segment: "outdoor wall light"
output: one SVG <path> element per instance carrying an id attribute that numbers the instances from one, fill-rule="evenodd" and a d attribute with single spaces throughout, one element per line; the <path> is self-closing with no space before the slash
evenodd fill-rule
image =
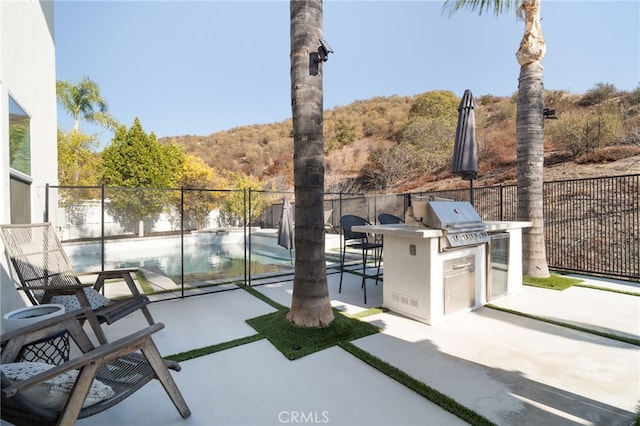
<path id="1" fill-rule="evenodd" d="M 320 44 L 320 45 L 317 50 L 317 57 L 316 61 L 317 63 L 321 61 L 325 63 L 328 59 L 328 54 L 330 53 L 334 53 L 330 46 L 326 40 L 321 39 L 319 40 Z"/>
<path id="2" fill-rule="evenodd" d="M 334 53 L 327 41 L 319 38 L 320 45 L 317 50 L 317 52 L 310 53 L 310 61 L 309 63 L 310 75 L 317 75 L 318 71 L 319 63 L 327 61 L 329 53 Z"/>
<path id="3" fill-rule="evenodd" d="M 545 108 L 543 110 L 543 115 L 544 119 L 558 119 L 558 117 L 554 114 L 556 113 L 555 109 Z"/>

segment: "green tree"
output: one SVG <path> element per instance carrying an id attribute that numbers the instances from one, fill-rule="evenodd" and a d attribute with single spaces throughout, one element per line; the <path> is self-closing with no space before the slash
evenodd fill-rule
<path id="1" fill-rule="evenodd" d="M 76 134 L 79 130 L 79 124 L 81 119 L 112 129 L 118 126 L 117 122 L 108 112 L 108 108 L 107 103 L 101 95 L 99 86 L 87 77 L 83 77 L 79 82 L 75 83 L 65 80 L 58 80 L 56 83 L 56 91 L 58 103 L 72 116 L 74 122 L 72 131 Z"/>
<path id="2" fill-rule="evenodd" d="M 416 168 L 411 169 L 420 174 L 429 173 L 433 173 L 450 163 L 451 154 L 453 149 L 456 127 L 456 121 L 454 120 L 429 117 L 415 117 L 405 128 L 399 138 L 401 148 L 408 149 L 418 156 Z"/>
<path id="3" fill-rule="evenodd" d="M 357 136 L 356 129 L 355 125 L 347 118 L 343 117 L 336 119 L 333 130 L 333 137 L 332 137 L 327 150 L 330 151 L 337 149 L 350 144 L 354 142 Z"/>
<path id="4" fill-rule="evenodd" d="M 407 171 L 409 178 L 428 173 L 434 173 L 449 163 L 454 142 L 458 115 L 457 109 L 460 101 L 451 91 L 430 91 L 416 97 L 409 113 L 409 122 L 405 127 L 399 137 L 400 148 L 409 152 L 404 155 L 415 160 Z"/>
<path id="5" fill-rule="evenodd" d="M 546 52 L 546 47 L 540 23 L 540 0 L 445 0 L 444 9 L 448 8 L 453 12 L 463 8 L 478 10 L 480 15 L 484 12 L 492 10 L 498 15 L 516 6 L 518 15 L 525 23 L 525 31 L 516 55 L 520 68 L 516 121 L 518 216 L 519 220 L 532 222 L 532 227 L 524 230 L 523 237 L 523 274 L 541 278 L 550 277 L 546 257 L 544 234 L 543 207 L 544 125 L 544 96 L 542 60 Z"/>
<path id="6" fill-rule="evenodd" d="M 240 173 L 232 173 L 225 179 L 228 183 L 228 187 L 235 190 L 225 195 L 222 201 L 221 216 L 223 223 L 230 225 L 235 225 L 250 224 L 252 218 L 258 217 L 262 214 L 270 202 L 269 198 L 264 195 L 264 183 L 257 179 L 239 172 Z M 251 191 L 251 218 L 245 218 L 245 212 L 248 208 L 249 197 L 249 191 Z"/>
<path id="7" fill-rule="evenodd" d="M 222 196 L 220 192 L 210 191 L 212 189 L 225 189 L 228 185 L 222 178 L 218 176 L 214 169 L 205 164 L 201 158 L 190 154 L 186 154 L 184 159 L 182 175 L 180 182 L 180 186 L 185 189 L 183 206 L 186 219 L 195 223 L 198 230 L 206 226 L 208 214 L 217 207 L 219 200 Z"/>
<path id="8" fill-rule="evenodd" d="M 165 188 L 177 188 L 182 173 L 184 154 L 181 148 L 173 144 L 163 145 L 158 142 L 154 133 L 147 134 L 139 121 L 136 117 L 132 125 L 128 130 L 125 126 L 118 127 L 112 142 L 102 153 L 104 167 L 103 178 L 104 185 L 127 188 L 112 190 L 108 197 L 111 201 L 107 208 L 110 214 L 121 224 L 127 226 L 135 226 L 136 222 L 140 224 L 139 234 L 143 233 L 142 222 L 146 219 L 155 219 L 171 201 L 171 193 Z"/>
<path id="9" fill-rule="evenodd" d="M 409 121 L 419 117 L 439 119 L 449 122 L 451 121 L 455 123 L 459 114 L 457 109 L 460 101 L 452 91 L 437 90 L 424 93 L 417 96 L 414 101 L 409 112 Z"/>
<path id="10" fill-rule="evenodd" d="M 60 198 L 60 204 L 64 207 L 67 218 L 72 222 L 83 220 L 87 213 L 89 205 L 86 200 L 95 200 L 100 198 L 100 190 L 95 187 L 101 184 L 100 179 L 102 167 L 102 162 L 100 156 L 92 150 L 97 144 L 95 136 L 87 135 L 81 132 L 72 132 L 66 133 L 58 128 L 58 181 L 61 186 L 69 186 L 73 188 L 61 188 L 58 193 Z"/>
<path id="11" fill-rule="evenodd" d="M 291 49 L 290 57 L 291 89 L 294 147 L 295 227 L 295 244 L 296 250 L 294 284 L 291 308 L 287 315 L 287 319 L 297 325 L 307 327 L 327 327 L 334 319 L 329 297 L 325 259 L 325 234 L 323 209 L 324 185 L 323 109 L 323 63 L 315 63 L 314 55 L 323 36 L 323 7 L 322 0 L 290 0 L 290 27 Z M 317 72 L 311 71 L 317 65 Z"/>
<path id="12" fill-rule="evenodd" d="M 430 91 L 416 97 L 409 111 L 409 121 L 404 128 L 398 138 L 399 143 L 388 150 L 379 150 L 371 153 L 368 162 L 361 172 L 359 179 L 363 188 L 377 190 L 388 190 L 402 182 L 429 173 L 434 173 L 449 163 L 455 136 L 459 100 L 451 91 Z"/>
<path id="13" fill-rule="evenodd" d="M 58 129 L 58 179 L 61 186 L 95 186 L 100 184 L 102 163 L 99 155 L 94 152 L 97 142 L 95 137 L 87 135 L 81 132 L 66 133 Z"/>

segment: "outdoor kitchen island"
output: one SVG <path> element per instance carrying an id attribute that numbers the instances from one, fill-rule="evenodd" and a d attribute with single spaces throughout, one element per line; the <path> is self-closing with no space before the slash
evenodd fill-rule
<path id="1" fill-rule="evenodd" d="M 490 242 L 442 249 L 445 231 L 426 227 L 421 224 L 413 226 L 403 224 L 391 225 L 370 225 L 353 227 L 353 231 L 371 233 L 383 236 L 384 245 L 383 254 L 383 306 L 392 311 L 431 325 L 437 324 L 451 316 L 477 309 L 493 298 L 510 296 L 522 291 L 522 229 L 531 226 L 530 222 L 484 222 Z M 507 238 L 498 260 L 506 264 L 500 268 L 505 290 L 492 297 L 491 282 L 492 271 L 491 244 L 494 235 Z"/>

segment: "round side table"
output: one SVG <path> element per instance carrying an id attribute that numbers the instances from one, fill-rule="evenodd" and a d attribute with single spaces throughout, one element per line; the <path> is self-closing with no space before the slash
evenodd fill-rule
<path id="1" fill-rule="evenodd" d="M 68 361 L 70 348 L 68 333 L 64 332 L 45 339 L 37 341 L 23 347 L 20 361 L 46 362 L 50 364 L 59 364 L 63 362 Z M 10 312 L 4 315 L 2 319 L 2 324 L 4 332 L 8 332 L 37 322 L 64 314 L 65 310 L 64 306 L 59 304 L 44 304 L 18 309 Z"/>

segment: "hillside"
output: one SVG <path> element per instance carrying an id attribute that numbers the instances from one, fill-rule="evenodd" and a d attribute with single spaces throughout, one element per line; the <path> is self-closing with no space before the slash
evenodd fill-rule
<path id="1" fill-rule="evenodd" d="M 597 163 L 580 163 L 569 160 L 554 162 L 555 153 L 551 153 L 546 156 L 544 172 L 544 181 L 552 181 L 625 175 L 632 174 L 640 174 L 640 153 L 613 161 L 604 161 Z M 480 173 L 477 181 L 474 182 L 474 186 L 478 187 L 495 185 L 502 183 L 506 185 L 511 184 L 516 184 L 516 168 L 515 164 L 495 169 L 485 174 Z M 410 190 L 415 192 L 424 191 L 435 191 L 460 188 L 466 188 L 470 185 L 468 181 L 463 181 L 460 177 L 450 175 L 431 182 L 426 182 L 418 187 Z M 640 149 L 632 149 L 632 152 L 639 152 Z"/>
<path id="2" fill-rule="evenodd" d="M 330 192 L 345 191 L 397 192 L 461 188 L 469 185 L 449 172 L 457 111 L 447 111 L 447 117 L 416 116 L 416 105 L 433 95 L 455 97 L 451 92 L 436 91 L 409 97 L 378 97 L 325 111 L 324 118 L 325 158 L 325 189 Z M 577 95 L 561 91 L 545 91 L 545 104 L 557 111 L 558 120 L 547 120 L 545 128 L 545 180 L 554 180 L 636 173 L 640 173 L 640 88 L 631 93 L 619 92 L 609 85 L 599 84 L 585 94 Z M 204 136 L 187 135 L 160 139 L 164 143 L 174 142 L 184 147 L 186 152 L 197 156 L 222 175 L 229 172 L 239 172 L 256 177 L 277 190 L 292 190 L 293 159 L 292 120 L 281 122 L 263 125 L 248 125 Z M 476 98 L 476 131 L 479 147 L 479 186 L 516 183 L 515 98 L 501 98 L 485 95 Z"/>

